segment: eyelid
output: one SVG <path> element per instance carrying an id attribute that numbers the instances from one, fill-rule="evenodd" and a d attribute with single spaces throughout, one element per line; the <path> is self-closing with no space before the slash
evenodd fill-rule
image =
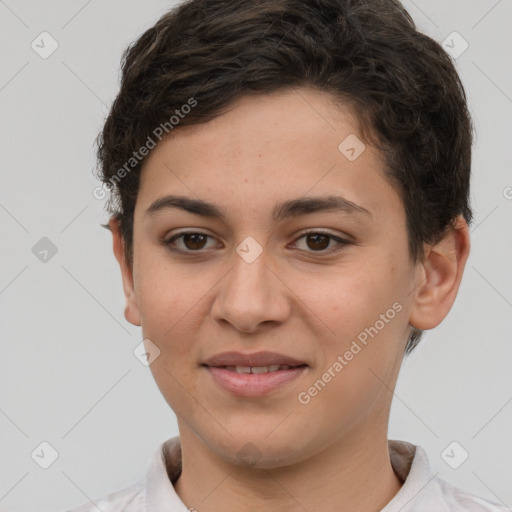
<path id="1" fill-rule="evenodd" d="M 294 239 L 293 244 L 294 244 L 299 240 L 310 234 L 318 234 L 327 236 L 338 243 L 336 245 L 329 249 L 318 251 L 297 249 L 302 253 L 305 253 L 309 255 L 314 254 L 321 256 L 335 253 L 341 250 L 346 246 L 354 243 L 347 237 L 336 235 L 324 229 L 313 229 L 309 228 L 299 233 Z M 187 234 L 196 234 L 205 236 L 208 238 L 216 239 L 214 236 L 196 229 L 192 230 L 181 230 L 171 236 L 170 238 L 162 240 L 163 245 L 167 247 L 170 251 L 177 253 L 191 255 L 198 255 L 205 254 L 211 251 L 213 249 L 201 249 L 196 251 L 177 249 L 172 247 L 172 242 Z"/>
<path id="2" fill-rule="evenodd" d="M 179 249 L 172 247 L 172 242 L 180 238 L 185 235 L 190 234 L 194 234 L 206 236 L 208 238 L 215 239 L 214 236 L 202 231 L 195 229 L 196 230 L 190 229 L 192 230 L 183 230 L 179 231 L 168 238 L 166 236 L 162 241 L 163 245 L 167 247 L 170 250 L 177 253 L 193 255 L 194 254 L 204 254 L 210 251 L 212 249 L 204 249 L 195 251 Z"/>
<path id="3" fill-rule="evenodd" d="M 325 230 L 321 229 L 308 229 L 298 234 L 293 243 L 295 244 L 297 241 L 310 234 L 314 234 L 325 235 L 339 243 L 335 246 L 325 250 L 319 251 L 315 251 L 311 250 L 307 251 L 298 249 L 300 252 L 305 253 L 309 255 L 313 255 L 317 254 L 321 256 L 324 255 L 326 256 L 337 252 L 343 249 L 347 245 L 353 243 L 349 239 L 342 236 L 337 235 Z"/>

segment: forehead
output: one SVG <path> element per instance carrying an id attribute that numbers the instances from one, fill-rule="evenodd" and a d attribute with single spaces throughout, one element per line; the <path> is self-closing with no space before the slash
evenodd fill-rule
<path id="1" fill-rule="evenodd" d="M 175 148 L 180 145 L 205 159 L 212 155 L 217 162 L 220 158 L 235 162 L 252 154 L 264 159 L 274 159 L 276 166 L 285 155 L 288 160 L 295 159 L 300 162 L 306 155 L 318 160 L 319 152 L 323 152 L 322 161 L 339 157 L 339 145 L 348 135 L 359 136 L 359 121 L 356 114 L 350 106 L 335 99 L 331 94 L 311 88 L 288 88 L 268 94 L 245 95 L 232 103 L 225 109 L 224 113 L 205 123 L 180 127 L 170 134 L 169 141 L 176 140 Z M 165 142 L 153 152 L 155 156 L 164 149 Z M 244 167 L 249 163 L 244 159 Z"/>
<path id="2" fill-rule="evenodd" d="M 227 205 L 226 211 L 242 207 L 255 213 L 291 197 L 341 194 L 345 199 L 369 210 L 386 208 L 386 202 L 401 201 L 384 173 L 385 165 L 382 155 L 373 147 L 363 142 L 359 129 L 359 121 L 353 110 L 327 93 L 307 88 L 299 88 L 263 95 L 245 96 L 231 104 L 223 114 L 206 123 L 180 127 L 159 143 L 146 160 L 142 170 L 137 208 L 146 210 L 157 199 L 165 194 L 184 195 Z M 275 215 L 275 207 L 269 214 Z"/>

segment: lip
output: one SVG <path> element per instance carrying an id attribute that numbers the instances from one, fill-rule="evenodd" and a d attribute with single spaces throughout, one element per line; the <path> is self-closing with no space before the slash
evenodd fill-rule
<path id="1" fill-rule="evenodd" d="M 286 355 L 268 351 L 255 352 L 257 353 L 246 354 L 239 352 L 226 352 L 220 353 L 206 360 L 202 365 L 212 378 L 215 383 L 225 390 L 237 396 L 250 397 L 263 396 L 280 389 L 299 378 L 308 370 L 309 366 L 305 362 Z M 231 366 L 259 367 L 270 365 L 286 365 L 292 368 L 279 370 L 272 372 L 252 374 L 240 373 L 224 367 Z"/>
<path id="2" fill-rule="evenodd" d="M 223 352 L 215 355 L 204 361 L 203 364 L 209 367 L 232 366 L 244 366 L 257 367 L 273 365 L 277 364 L 281 365 L 296 366 L 307 365 L 306 361 L 302 361 L 286 355 L 269 351 L 263 351 L 245 354 L 244 353 L 231 351 L 232 352 Z"/>
<path id="3" fill-rule="evenodd" d="M 219 367 L 204 366 L 205 370 L 210 374 L 214 382 L 227 391 L 237 396 L 250 397 L 256 397 L 266 395 L 279 389 L 297 379 L 308 370 L 308 366 L 304 366 L 260 374 L 245 374 Z"/>

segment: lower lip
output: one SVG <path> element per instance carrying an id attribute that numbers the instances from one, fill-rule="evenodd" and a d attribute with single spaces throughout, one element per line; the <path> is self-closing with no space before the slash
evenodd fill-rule
<path id="1" fill-rule="evenodd" d="M 244 374 L 218 367 L 204 367 L 219 386 L 237 396 L 254 397 L 265 395 L 299 378 L 307 370 L 308 366 L 303 366 L 290 369 L 257 374 Z"/>

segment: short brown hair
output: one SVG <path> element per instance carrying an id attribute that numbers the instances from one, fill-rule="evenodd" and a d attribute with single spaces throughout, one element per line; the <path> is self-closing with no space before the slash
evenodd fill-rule
<path id="1" fill-rule="evenodd" d="M 406 213 L 411 258 L 415 261 L 422 259 L 424 243 L 435 243 L 461 214 L 470 225 L 472 213 L 469 203 L 472 133 L 473 129 L 463 86 L 451 59 L 437 42 L 417 30 L 411 17 L 398 0 L 189 0 L 165 14 L 123 52 L 121 86 L 98 140 L 99 177 L 112 192 L 107 208 L 119 221 L 128 263 L 133 264 L 133 217 L 143 159 L 133 160 L 134 151 L 146 145 L 157 127 L 166 127 L 166 133 L 183 126 L 205 122 L 221 114 L 236 99 L 247 94 L 268 93 L 281 89 L 304 85 L 313 86 L 353 105 L 361 123 L 363 139 L 381 150 L 386 159 L 388 176 L 401 192 Z M 414 328 L 405 351 L 410 352 L 420 340 L 422 332 Z M 192 101 L 196 102 L 183 116 L 181 108 Z"/>

